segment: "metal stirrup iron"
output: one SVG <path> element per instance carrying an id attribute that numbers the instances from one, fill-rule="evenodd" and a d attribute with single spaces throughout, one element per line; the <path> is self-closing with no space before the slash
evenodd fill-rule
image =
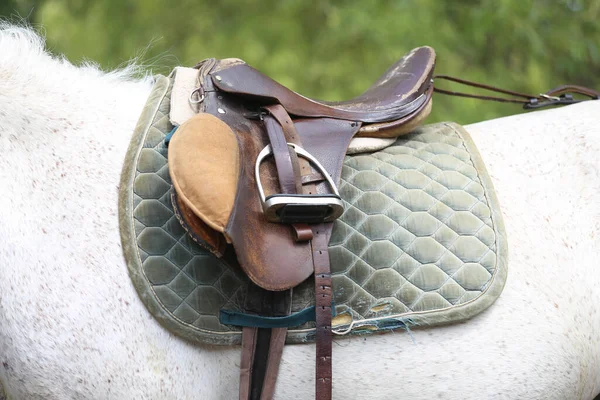
<path id="1" fill-rule="evenodd" d="M 287 143 L 297 154 L 311 162 L 327 181 L 333 192 L 332 194 L 275 194 L 265 197 L 260 177 L 260 166 L 266 157 L 272 154 L 271 146 L 267 145 L 259 154 L 255 165 L 255 176 L 259 194 L 264 213 L 269 222 L 286 223 L 292 224 L 297 223 L 313 224 L 333 221 L 343 214 L 343 203 L 336 186 L 333 180 L 316 158 L 299 146 L 292 143 Z"/>

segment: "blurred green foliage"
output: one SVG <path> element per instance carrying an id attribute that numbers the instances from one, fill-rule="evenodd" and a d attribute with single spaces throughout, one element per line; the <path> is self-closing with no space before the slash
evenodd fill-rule
<path id="1" fill-rule="evenodd" d="M 222 0 L 218 1 L 196 0 L 2 0 L 0 14 L 8 15 L 16 11 L 45 32 L 51 52 L 63 53 L 74 62 L 91 59 L 108 69 L 119 66 L 136 56 L 154 72 L 166 74 L 175 65 L 192 65 L 206 57 L 238 57 L 284 84 L 305 95 L 328 100 L 339 100 L 352 97 L 362 92 L 393 62 L 414 47 L 430 44 L 438 54 L 436 72 L 478 81 L 518 91 L 538 93 L 567 82 L 600 89 L 600 0 L 474 0 L 452 1 L 430 0 L 367 0 L 353 1 L 331 0 Z M 519 106 L 435 95 L 432 115 L 428 121 L 452 120 L 467 123 L 522 112 Z M 463 90 L 445 83 L 443 87 Z"/>

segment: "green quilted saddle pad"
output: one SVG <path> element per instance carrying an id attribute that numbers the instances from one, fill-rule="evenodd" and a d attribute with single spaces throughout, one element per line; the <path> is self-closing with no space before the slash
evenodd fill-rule
<path id="1" fill-rule="evenodd" d="M 340 191 L 345 203 L 345 213 L 334 225 L 329 249 L 333 279 L 335 313 L 332 329 L 339 334 L 363 334 L 419 326 L 429 326 L 454 322 L 470 318 L 490 306 L 503 290 L 507 271 L 507 243 L 499 206 L 487 172 L 473 143 L 462 127 L 452 123 L 441 123 L 422 127 L 399 139 L 391 146 L 377 152 L 347 156 L 344 162 Z M 196 244 L 179 224 L 171 204 L 171 186 L 164 137 L 174 128 L 169 121 L 171 78 L 159 76 L 136 127 L 124 165 L 120 191 L 120 221 L 122 241 L 131 278 L 142 300 L 150 311 L 166 328 L 191 341 L 214 344 L 236 344 L 241 342 L 241 328 L 220 324 L 218 317 L 220 309 L 242 310 L 248 279 L 235 262 L 226 263 Z M 300 311 L 313 304 L 313 284 L 310 279 L 293 290 L 292 312 Z M 288 330 L 288 344 L 314 340 L 314 322 Z"/>

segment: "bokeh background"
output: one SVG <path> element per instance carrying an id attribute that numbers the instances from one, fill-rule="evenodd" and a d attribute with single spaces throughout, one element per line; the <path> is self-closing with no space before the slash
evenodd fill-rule
<path id="1" fill-rule="evenodd" d="M 24 19 L 46 36 L 50 51 L 63 54 L 74 63 L 93 60 L 106 69 L 119 67 L 136 56 L 151 72 L 166 74 L 176 65 L 191 66 L 206 57 L 238 57 L 284 84 L 305 95 L 327 100 L 341 100 L 360 94 L 393 62 L 414 47 L 428 44 L 437 50 L 437 74 L 447 74 L 525 92 L 539 93 L 564 83 L 580 84 L 600 90 L 600 0 L 470 0 L 454 1 L 432 0 L 368 0 L 352 1 L 330 0 L 60 0 L 0 0 L 0 16 Z M 428 121 L 453 120 L 464 124 L 521 112 L 520 106 L 448 97 L 437 94 L 434 98 L 433 114 Z M 444 83 L 445 88 L 465 89 Z"/>

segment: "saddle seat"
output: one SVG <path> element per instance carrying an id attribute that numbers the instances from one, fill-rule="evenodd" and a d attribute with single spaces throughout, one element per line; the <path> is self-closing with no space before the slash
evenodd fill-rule
<path id="1" fill-rule="evenodd" d="M 435 52 L 432 47 L 425 46 L 414 49 L 402 57 L 390 67 L 364 93 L 350 100 L 331 102 L 308 98 L 284 86 L 238 59 L 232 59 L 223 63 L 210 74 L 215 87 L 225 92 L 247 97 L 269 104 L 280 103 L 290 115 L 298 117 L 344 119 L 363 123 L 358 135 L 374 137 L 393 137 L 409 132 L 427 116 L 432 108 L 430 102 L 433 89 L 431 81 L 435 64 Z M 415 123 L 408 125 L 417 116 Z"/>

